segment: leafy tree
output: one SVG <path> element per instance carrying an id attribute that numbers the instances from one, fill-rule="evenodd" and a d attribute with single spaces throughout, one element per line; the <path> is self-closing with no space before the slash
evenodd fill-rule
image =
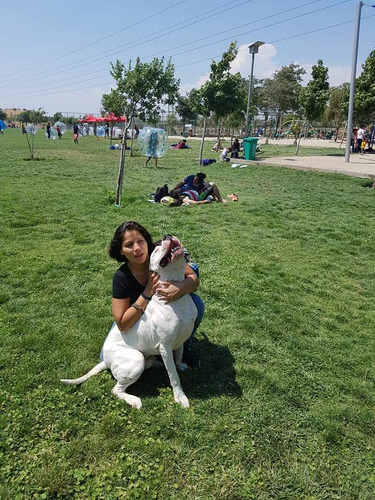
<path id="1" fill-rule="evenodd" d="M 194 108 L 198 113 L 204 115 L 204 121 L 200 151 L 199 160 L 201 163 L 206 129 L 206 119 L 214 112 L 219 125 L 218 136 L 218 141 L 220 141 L 220 127 L 225 117 L 243 107 L 244 98 L 241 85 L 241 77 L 240 72 L 234 75 L 230 73 L 230 69 L 231 63 L 236 57 L 238 50 L 235 42 L 231 42 L 227 51 L 223 53 L 222 58 L 219 62 L 212 61 L 209 79 L 200 90 L 192 94 L 192 102 L 195 103 Z"/>
<path id="2" fill-rule="evenodd" d="M 133 118 L 138 117 L 144 122 L 154 125 L 158 122 L 163 105 L 173 104 L 177 97 L 179 82 L 174 76 L 174 66 L 170 60 L 164 66 L 164 58 L 159 59 L 155 58 L 149 63 L 142 63 L 138 57 L 133 69 L 130 61 L 127 69 L 118 59 L 115 65 L 111 63 L 111 74 L 117 84 L 117 88 L 112 90 L 110 94 L 104 94 L 102 101 L 103 109 L 110 112 L 111 111 L 127 115 L 129 125 Z"/>
<path id="3" fill-rule="evenodd" d="M 125 155 L 125 140 L 128 129 L 134 118 L 138 117 L 145 123 L 156 124 L 162 111 L 162 106 L 174 103 L 178 94 L 179 82 L 174 75 L 174 66 L 170 60 L 164 65 L 164 58 L 155 58 L 149 63 L 143 63 L 137 58 L 133 69 L 131 60 L 126 68 L 118 59 L 115 64 L 111 64 L 111 75 L 117 84 L 117 88 L 111 90 L 110 94 L 103 95 L 102 104 L 104 110 L 127 115 L 127 126 L 124 134 L 123 145 L 121 152 L 115 204 L 120 206 Z"/>
<path id="4" fill-rule="evenodd" d="M 312 78 L 302 90 L 301 89 L 299 100 L 304 112 L 306 119 L 311 122 L 311 121 L 319 119 L 323 115 L 329 96 L 328 67 L 325 67 L 322 60 L 318 60 L 317 64 L 312 66 L 312 73 L 311 71 Z"/>
<path id="5" fill-rule="evenodd" d="M 24 111 L 23 111 L 17 115 L 17 121 L 24 123 L 32 123 L 31 115 L 31 111 L 26 110 Z"/>
<path id="6" fill-rule="evenodd" d="M 198 115 L 203 116 L 202 133 L 202 137 L 200 146 L 199 161 L 201 164 L 203 154 L 204 138 L 205 138 L 206 130 L 207 119 L 210 115 L 210 111 L 207 100 L 202 88 L 200 89 L 192 89 L 189 94 L 189 97 L 193 111 Z"/>
<path id="7" fill-rule="evenodd" d="M 104 94 L 102 98 L 102 105 L 101 112 L 103 115 L 107 113 L 112 113 L 116 116 L 120 116 L 125 114 L 126 101 L 124 95 L 117 89 L 112 89 L 109 94 Z"/>
<path id="8" fill-rule="evenodd" d="M 347 116 L 348 99 L 349 99 L 350 83 L 345 83 L 336 87 L 332 87 L 330 90 L 329 102 L 325 112 L 325 116 L 327 123 L 334 126 L 336 131 L 335 136 L 335 140 L 337 140 L 337 136 L 340 128 L 345 123 Z"/>
<path id="9" fill-rule="evenodd" d="M 229 128 L 231 136 L 231 141 L 232 143 L 233 135 L 238 135 L 233 133 L 235 129 L 239 130 L 242 129 L 245 117 L 245 114 L 243 109 L 237 109 L 225 117 L 223 121 L 223 125 L 228 128 Z"/>
<path id="10" fill-rule="evenodd" d="M 187 120 L 195 122 L 197 118 L 197 113 L 194 108 L 194 102 L 190 98 L 190 92 L 187 96 L 183 96 L 179 95 L 177 98 L 177 103 L 176 110 L 178 114 L 181 118 L 183 123 L 183 134 L 185 131 L 185 127 Z"/>
<path id="11" fill-rule="evenodd" d="M 58 121 L 61 121 L 63 118 L 63 116 L 61 112 L 58 112 L 54 114 L 52 118 L 52 122 L 54 123 Z"/>
<path id="12" fill-rule="evenodd" d="M 369 124 L 375 122 L 375 49 L 369 55 L 362 67 L 363 69 L 361 75 L 356 80 L 354 104 L 354 115 L 358 125 L 365 124 Z"/>
<path id="13" fill-rule="evenodd" d="M 176 134 L 177 119 L 175 113 L 171 113 L 167 115 L 166 123 L 167 129 L 169 134 Z"/>
<path id="14" fill-rule="evenodd" d="M 218 141 L 220 141 L 220 128 L 223 119 L 231 113 L 243 108 L 244 100 L 244 90 L 240 73 L 232 74 L 230 72 L 231 64 L 236 57 L 238 52 L 236 42 L 231 42 L 227 51 L 223 53 L 222 58 L 219 62 L 212 61 L 209 79 L 204 85 L 202 91 L 207 102 L 208 107 L 210 111 L 215 113 L 219 127 L 218 130 Z"/>
<path id="15" fill-rule="evenodd" d="M 0 120 L 4 120 L 2 121 L 6 120 L 7 116 L 7 115 L 0 107 Z"/>
<path id="16" fill-rule="evenodd" d="M 38 108 L 38 110 L 33 110 L 29 112 L 31 114 L 29 115 L 31 123 L 38 124 L 45 122 L 46 113 L 43 108 Z"/>
<path id="17" fill-rule="evenodd" d="M 297 64 L 292 63 L 287 66 L 283 66 L 280 70 L 274 73 L 273 77 L 264 81 L 263 89 L 260 93 L 260 99 L 261 103 L 260 108 L 269 115 L 270 113 L 274 113 L 276 117 L 276 129 L 279 129 L 280 120 L 283 114 L 291 111 L 298 112 L 298 102 L 299 94 L 302 88 L 301 82 L 302 80 L 302 75 L 307 72 Z"/>

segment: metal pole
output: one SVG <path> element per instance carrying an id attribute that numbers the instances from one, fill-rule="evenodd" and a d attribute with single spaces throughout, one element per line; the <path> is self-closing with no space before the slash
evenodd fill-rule
<path id="1" fill-rule="evenodd" d="M 350 162 L 350 153 L 351 139 L 353 116 L 355 85 L 358 51 L 359 37 L 360 25 L 361 13 L 361 9 L 364 4 L 362 1 L 358 1 L 356 8 L 356 14 L 354 36 L 351 76 L 350 93 L 347 126 L 347 136 L 345 158 L 345 162 Z"/>
<path id="2" fill-rule="evenodd" d="M 252 53 L 252 58 L 251 71 L 250 76 L 248 93 L 247 110 L 246 118 L 245 131 L 245 135 L 248 136 L 249 120 L 249 114 L 251 97 L 252 89 L 253 72 L 255 55 L 256 54 Z"/>

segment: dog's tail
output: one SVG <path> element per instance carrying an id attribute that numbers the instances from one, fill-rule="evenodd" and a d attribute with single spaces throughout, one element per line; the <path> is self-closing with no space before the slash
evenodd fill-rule
<path id="1" fill-rule="evenodd" d="M 94 367 L 87 373 L 79 378 L 73 379 L 60 379 L 61 382 L 68 385 L 78 385 L 84 382 L 93 376 L 107 369 L 107 367 L 104 361 L 102 361 Z"/>

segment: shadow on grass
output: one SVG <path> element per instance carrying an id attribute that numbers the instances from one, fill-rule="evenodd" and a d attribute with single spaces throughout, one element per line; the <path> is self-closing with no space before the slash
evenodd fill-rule
<path id="1" fill-rule="evenodd" d="M 28 161 L 26 162 L 33 161 L 44 161 L 47 159 L 45 158 L 41 158 L 36 157 L 32 158 L 23 158 L 23 161 Z"/>
<path id="2" fill-rule="evenodd" d="M 216 396 L 225 395 L 234 397 L 238 397 L 242 395 L 242 390 L 236 381 L 236 373 L 234 367 L 235 360 L 227 346 L 212 344 L 203 332 L 202 339 L 193 341 L 193 348 L 201 360 L 201 366 L 199 369 L 189 370 L 179 374 L 183 388 L 188 397 L 192 397 L 200 399 L 206 399 Z M 158 396 L 161 388 L 170 386 L 168 376 L 165 368 L 151 368 L 143 373 L 139 381 L 129 387 L 129 393 L 142 397 Z"/>

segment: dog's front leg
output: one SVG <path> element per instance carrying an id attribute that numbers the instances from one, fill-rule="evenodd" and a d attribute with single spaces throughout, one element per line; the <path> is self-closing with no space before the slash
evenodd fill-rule
<path id="1" fill-rule="evenodd" d="M 181 404 L 185 408 L 189 408 L 189 401 L 183 391 L 177 371 L 173 355 L 173 351 L 169 348 L 161 344 L 159 346 L 160 355 L 161 355 L 169 376 L 171 386 L 173 390 L 174 398 L 176 402 Z"/>

